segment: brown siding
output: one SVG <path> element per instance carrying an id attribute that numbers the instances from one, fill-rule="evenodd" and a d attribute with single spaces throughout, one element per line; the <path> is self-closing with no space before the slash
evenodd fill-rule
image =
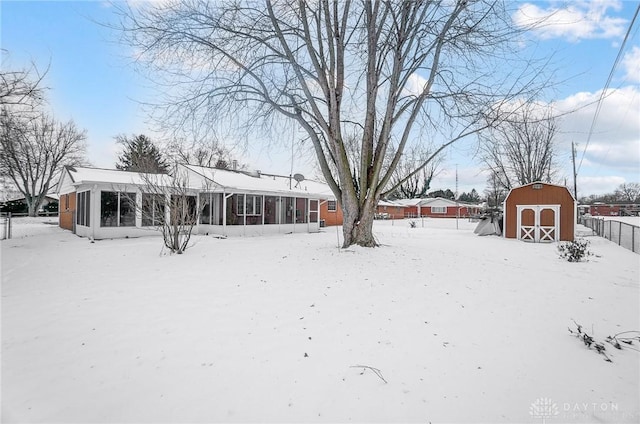
<path id="1" fill-rule="evenodd" d="M 575 221 L 574 202 L 573 198 L 567 189 L 564 187 L 542 184 L 542 189 L 534 189 L 532 184 L 513 189 L 506 200 L 504 215 L 506 220 L 505 237 L 510 238 L 517 238 L 517 205 L 560 205 L 560 240 L 567 241 L 572 241 L 574 238 L 574 225 Z M 541 217 L 542 221 L 549 219 L 547 214 L 543 213 Z"/>
<path id="2" fill-rule="evenodd" d="M 73 221 L 75 213 L 76 205 L 76 193 L 67 193 L 69 194 L 60 195 L 59 204 L 59 225 L 61 228 L 73 231 Z"/>

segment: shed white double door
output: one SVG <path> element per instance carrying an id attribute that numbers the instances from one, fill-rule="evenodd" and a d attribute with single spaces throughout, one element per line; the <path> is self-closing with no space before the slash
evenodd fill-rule
<path id="1" fill-rule="evenodd" d="M 559 240 L 560 226 L 560 205 L 517 205 L 517 232 L 519 240 L 534 242 L 553 242 Z"/>

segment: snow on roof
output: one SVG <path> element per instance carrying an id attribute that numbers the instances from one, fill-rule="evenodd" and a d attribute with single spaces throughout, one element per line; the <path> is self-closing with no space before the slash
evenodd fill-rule
<path id="1" fill-rule="evenodd" d="M 475 203 L 467 202 L 458 200 L 458 201 L 453 200 L 440 197 L 433 198 L 429 198 L 399 199 L 394 202 L 402 204 L 406 206 L 418 206 L 416 205 L 425 206 L 431 205 L 438 206 L 473 206 L 480 207 L 480 205 Z"/>
<path id="2" fill-rule="evenodd" d="M 304 180 L 299 182 L 287 176 L 281 176 L 277 175 L 256 173 L 250 174 L 240 171 L 203 167 L 192 165 L 180 165 L 191 171 L 190 180 L 190 187 L 202 189 L 212 185 L 215 187 L 223 188 L 229 191 L 237 191 L 294 195 L 298 194 L 307 197 L 314 195 L 320 198 L 328 198 L 333 199 L 334 195 L 327 184 L 311 180 Z M 193 178 L 195 173 L 196 178 L 201 178 L 198 180 Z"/>
<path id="3" fill-rule="evenodd" d="M 407 207 L 407 206 L 398 202 L 394 201 L 381 200 L 378 202 L 378 206 L 382 206 L 401 207 Z"/>
<path id="4" fill-rule="evenodd" d="M 134 172 L 118 170 L 82 167 L 67 167 L 66 169 L 73 181 L 74 185 L 85 183 L 105 182 L 115 184 L 122 184 L 145 185 L 150 177 L 152 180 L 166 178 L 166 174 L 155 174 Z"/>
<path id="5" fill-rule="evenodd" d="M 409 206 L 415 206 L 421 203 L 421 202 L 426 199 L 418 198 L 415 198 L 411 199 L 398 199 L 393 202 L 395 202 L 402 205 Z"/>
<path id="6" fill-rule="evenodd" d="M 270 193 L 274 194 L 310 197 L 314 196 L 323 199 L 336 199 L 328 185 L 317 181 L 305 180 L 299 182 L 290 177 L 255 173 L 250 175 L 244 172 L 188 165 L 179 165 L 178 172 L 187 171 L 189 188 L 199 190 L 211 190 L 223 188 L 227 191 L 235 191 L 259 193 Z M 66 171 L 73 185 L 92 183 L 99 183 L 145 185 L 151 180 L 165 186 L 171 186 L 171 178 L 166 174 L 151 174 L 108 169 L 81 167 L 66 167 Z"/>

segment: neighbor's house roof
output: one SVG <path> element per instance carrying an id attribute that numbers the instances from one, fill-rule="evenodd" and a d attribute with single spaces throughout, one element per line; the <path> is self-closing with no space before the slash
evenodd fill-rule
<path id="1" fill-rule="evenodd" d="M 427 206 L 444 207 L 467 206 L 471 206 L 480 207 L 480 205 L 472 203 L 447 199 L 440 197 L 434 198 L 407 199 L 399 199 L 394 202 L 396 202 L 408 206 L 418 206 L 418 205 L 422 207 Z"/>
<path id="2" fill-rule="evenodd" d="M 405 208 L 408 206 L 395 201 L 380 200 L 378 203 L 378 206 L 397 207 L 401 207 Z"/>
<path id="3" fill-rule="evenodd" d="M 189 165 L 179 165 L 190 172 L 189 180 L 191 188 L 206 189 L 212 189 L 221 188 L 228 192 L 243 192 L 266 193 L 281 195 L 299 195 L 307 197 L 314 196 L 324 199 L 335 199 L 335 197 L 327 184 L 311 180 L 304 180 L 299 182 L 290 177 L 277 175 L 246 172 Z"/>

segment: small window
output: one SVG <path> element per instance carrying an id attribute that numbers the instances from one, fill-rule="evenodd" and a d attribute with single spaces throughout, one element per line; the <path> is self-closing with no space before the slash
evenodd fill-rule
<path id="1" fill-rule="evenodd" d="M 334 200 L 329 200 L 327 203 L 327 207 L 328 211 L 333 212 L 337 210 L 337 202 Z"/>
<path id="2" fill-rule="evenodd" d="M 438 214 L 446 214 L 447 210 L 446 210 L 447 208 L 443 206 L 442 207 L 438 207 L 432 206 L 431 209 L 431 213 Z"/>
<path id="3" fill-rule="evenodd" d="M 534 190 L 539 190 L 543 188 L 543 185 L 539 183 L 535 183 L 537 184 L 533 184 L 533 186 L 532 186 Z"/>

